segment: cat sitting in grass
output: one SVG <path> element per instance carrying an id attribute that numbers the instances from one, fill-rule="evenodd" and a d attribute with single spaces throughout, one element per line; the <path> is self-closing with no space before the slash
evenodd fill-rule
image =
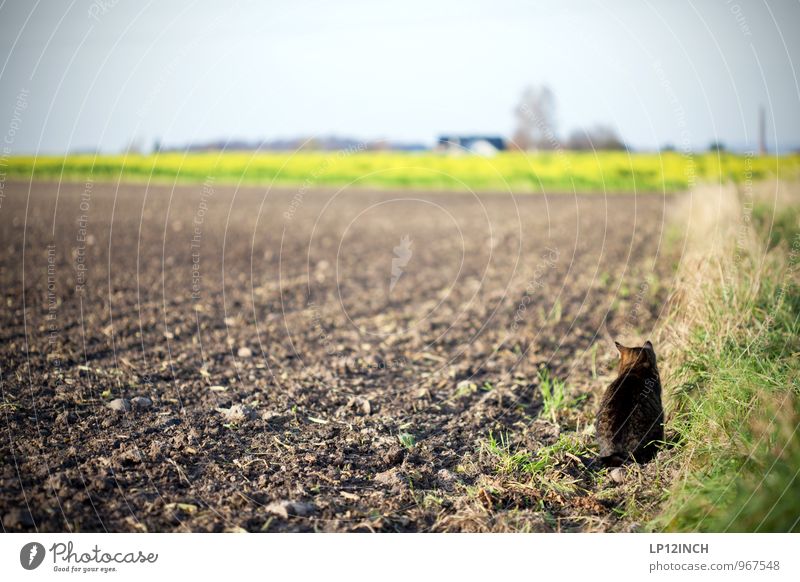
<path id="1" fill-rule="evenodd" d="M 602 400 L 596 423 L 601 462 L 607 466 L 619 466 L 631 460 L 641 463 L 649 461 L 656 454 L 658 443 L 664 439 L 664 417 L 661 399 L 661 384 L 652 343 L 648 341 L 641 347 L 627 347 L 615 342 L 620 354 L 619 375 L 608 387 Z"/>

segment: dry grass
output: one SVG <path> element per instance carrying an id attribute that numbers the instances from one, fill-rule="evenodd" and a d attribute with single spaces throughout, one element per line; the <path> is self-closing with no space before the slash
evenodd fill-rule
<path id="1" fill-rule="evenodd" d="M 792 531 L 798 528 L 800 485 L 795 469 L 800 452 L 797 432 L 800 395 L 798 356 L 800 301 L 797 261 L 800 248 L 800 187 L 775 182 L 749 188 L 724 186 L 696 191 L 677 212 L 676 223 L 682 225 L 685 251 L 677 273 L 676 291 L 671 299 L 670 318 L 660 331 L 666 406 L 671 413 L 668 425 L 677 435 L 679 445 L 668 457 L 675 477 L 659 516 L 652 524 L 655 529 L 714 531 Z"/>

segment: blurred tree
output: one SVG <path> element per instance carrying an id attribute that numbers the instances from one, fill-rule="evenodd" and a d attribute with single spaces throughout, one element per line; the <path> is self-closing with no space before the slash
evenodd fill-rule
<path id="1" fill-rule="evenodd" d="M 711 152 L 723 152 L 727 151 L 725 144 L 719 141 L 714 141 L 709 145 L 708 150 Z"/>
<path id="2" fill-rule="evenodd" d="M 613 127 L 605 125 L 597 125 L 593 128 L 576 130 L 571 133 L 567 142 L 567 148 L 573 150 L 627 150 L 626 146 Z"/>
<path id="3" fill-rule="evenodd" d="M 556 126 L 555 116 L 556 110 L 556 102 L 554 93 L 546 86 L 530 86 L 525 89 L 519 103 L 514 111 L 516 122 L 516 128 L 512 138 L 515 146 L 521 150 L 554 149 L 558 147 L 559 143 L 555 134 Z"/>

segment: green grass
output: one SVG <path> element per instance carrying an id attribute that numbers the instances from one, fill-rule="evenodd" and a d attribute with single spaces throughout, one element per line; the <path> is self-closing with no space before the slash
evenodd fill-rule
<path id="1" fill-rule="evenodd" d="M 513 445 L 510 433 L 502 431 L 498 436 L 491 432 L 481 445 L 481 452 L 490 458 L 496 474 L 504 478 L 503 485 L 511 489 L 518 487 L 523 489 L 530 488 L 539 492 L 552 491 L 563 493 L 575 493 L 577 478 L 565 469 L 570 463 L 574 463 L 578 457 L 591 454 L 578 435 L 573 433 L 561 435 L 555 443 L 532 451 L 520 446 Z"/>
<path id="2" fill-rule="evenodd" d="M 560 435 L 558 440 L 553 444 L 538 449 L 535 454 L 524 467 L 525 472 L 535 475 L 544 475 L 547 471 L 556 467 L 564 462 L 564 457 L 570 455 L 573 457 L 585 456 L 591 453 L 578 436 L 573 433 L 566 433 Z"/>
<path id="3" fill-rule="evenodd" d="M 797 233 L 799 227 L 798 223 L 800 211 L 796 208 L 785 208 L 776 212 L 771 205 L 761 202 L 753 205 L 752 215 L 753 223 L 762 235 L 766 233 L 769 249 L 775 248 L 782 242 L 791 245 L 793 238 Z"/>
<path id="4" fill-rule="evenodd" d="M 710 284 L 703 291 L 704 307 L 699 311 L 682 351 L 682 360 L 672 376 L 678 381 L 672 425 L 680 437 L 672 462 L 679 469 L 659 514 L 650 527 L 675 531 L 800 532 L 800 348 L 800 285 L 798 279 L 798 259 L 800 252 L 800 207 L 791 207 L 772 213 L 772 208 L 757 204 L 752 213 L 761 248 L 745 257 L 728 285 Z"/>
<path id="5" fill-rule="evenodd" d="M 543 405 L 542 416 L 547 417 L 555 423 L 557 422 L 557 414 L 568 406 L 565 382 L 556 378 L 551 376 L 549 371 L 544 367 L 538 372 L 539 385 L 539 389 L 542 396 Z"/>
<path id="6" fill-rule="evenodd" d="M 580 456 L 589 454 L 589 450 L 575 434 L 562 434 L 555 443 L 530 451 L 521 447 L 514 447 L 511 441 L 511 435 L 507 432 L 502 432 L 496 435 L 491 431 L 483 443 L 484 451 L 494 458 L 497 474 L 512 475 L 518 473 L 523 473 L 540 476 L 556 468 L 564 459 L 566 455 Z"/>
<path id="7" fill-rule="evenodd" d="M 526 466 L 529 464 L 531 457 L 530 453 L 523 449 L 512 451 L 511 437 L 508 432 L 502 432 L 497 435 L 490 431 L 488 437 L 483 443 L 483 447 L 486 452 L 494 458 L 496 465 L 496 471 L 500 474 L 512 474 L 519 471 L 524 471 Z"/>
<path id="8" fill-rule="evenodd" d="M 398 433 L 398 439 L 401 445 L 407 449 L 412 450 L 416 444 L 416 439 L 414 435 L 409 433 Z"/>
<path id="9" fill-rule="evenodd" d="M 24 156 L 7 158 L 0 170 L 10 178 L 23 179 L 182 182 L 202 182 L 211 177 L 218 183 L 296 186 L 302 188 L 351 185 L 360 187 L 529 192 L 670 192 L 687 190 L 693 181 L 706 182 L 757 180 L 780 174 L 784 178 L 800 175 L 800 156 L 766 157 L 749 157 L 731 154 L 705 153 L 689 156 L 678 153 L 575 152 L 503 153 L 489 159 L 472 155 L 454 156 L 435 153 L 355 152 L 325 152 L 302 151 L 295 153 L 222 152 L 112 155 Z"/>

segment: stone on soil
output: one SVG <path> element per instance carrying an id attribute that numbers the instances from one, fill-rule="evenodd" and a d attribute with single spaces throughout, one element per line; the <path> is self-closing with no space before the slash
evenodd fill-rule
<path id="1" fill-rule="evenodd" d="M 273 514 L 286 519 L 290 516 L 307 517 L 316 511 L 316 507 L 312 504 L 303 502 L 285 500 L 272 503 L 266 506 L 266 511 Z"/>
<path id="2" fill-rule="evenodd" d="M 124 398 L 118 398 L 111 401 L 107 404 L 107 407 L 115 411 L 124 413 L 131 411 L 131 402 Z"/>
<path id="3" fill-rule="evenodd" d="M 149 409 L 152 405 L 152 401 L 149 397 L 137 396 L 132 399 L 131 403 L 134 409 L 140 410 L 144 410 Z"/>

